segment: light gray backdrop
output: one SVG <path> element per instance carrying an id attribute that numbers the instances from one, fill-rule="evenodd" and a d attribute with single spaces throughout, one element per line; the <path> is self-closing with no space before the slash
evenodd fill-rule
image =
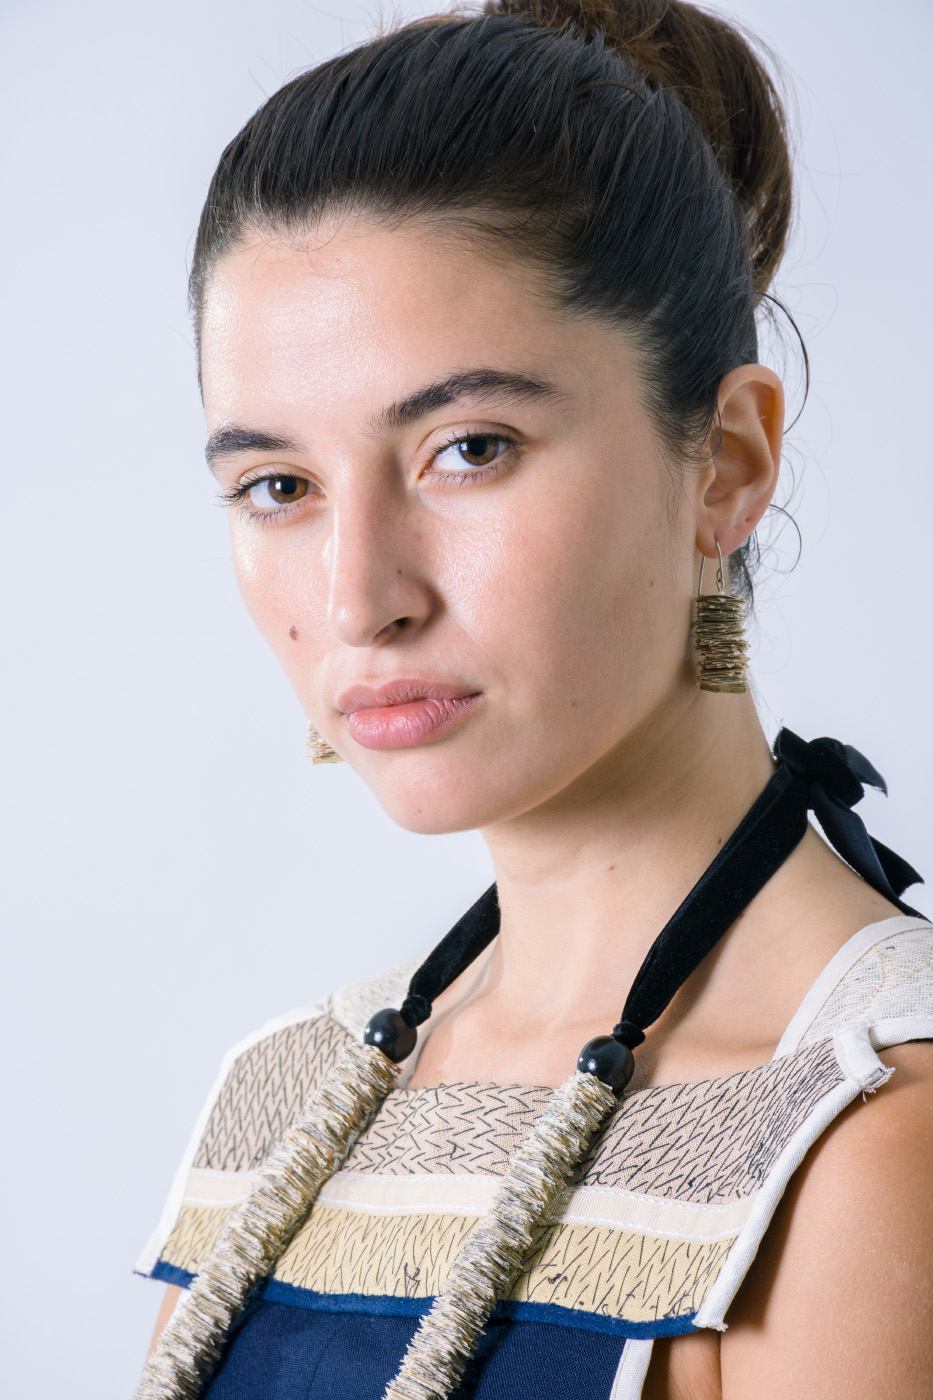
<path id="1" fill-rule="evenodd" d="M 261 100 L 292 73 L 367 35 L 375 5 L 291 0 L 7 0 L 2 12 L 3 280 L 4 628 L 8 825 L 2 838 L 9 933 L 3 954 L 5 1103 L 2 1394 L 16 1400 L 118 1400 L 132 1391 L 160 1290 L 128 1272 L 157 1215 L 190 1126 L 226 1046 L 265 1019 L 363 971 L 423 949 L 464 909 L 490 873 L 478 837 L 419 838 L 396 831 L 348 769 L 313 769 L 303 755 L 303 714 L 241 609 L 231 576 L 224 520 L 202 462 L 202 426 L 185 305 L 185 268 L 201 201 L 219 151 Z M 927 0 L 836 0 L 741 0 L 732 9 L 775 44 L 798 87 L 802 220 L 780 286 L 808 339 L 815 379 L 810 402 L 792 440 L 805 554 L 796 572 L 761 587 L 757 676 L 769 728 L 783 718 L 806 736 L 832 732 L 863 747 L 889 778 L 893 799 L 865 802 L 874 830 L 932 873 L 930 829 L 930 479 L 929 81 L 933 12 Z"/>

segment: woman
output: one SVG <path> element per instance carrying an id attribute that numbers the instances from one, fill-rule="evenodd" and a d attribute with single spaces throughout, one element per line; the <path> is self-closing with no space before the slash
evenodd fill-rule
<path id="1" fill-rule="evenodd" d="M 900 898 L 917 873 L 869 837 L 851 808 L 878 773 L 852 748 L 782 732 L 772 757 L 745 685 L 740 593 L 749 594 L 754 532 L 775 494 L 784 421 L 781 381 L 758 362 L 754 317 L 779 262 L 790 216 L 790 173 L 781 107 L 763 65 L 730 26 L 684 3 L 550 4 L 493 0 L 481 16 L 450 15 L 408 26 L 303 75 L 269 100 L 223 154 L 201 220 L 191 281 L 212 466 L 228 502 L 240 589 L 309 713 L 312 756 L 350 761 L 395 821 L 422 833 L 480 828 L 494 860 L 496 883 L 422 965 L 368 979 L 261 1031 L 230 1054 L 140 1269 L 171 1284 L 140 1396 L 275 1397 L 758 1397 L 928 1394 L 933 1387 L 926 1175 L 933 1160 L 933 1064 L 923 1040 L 933 1036 L 933 928 Z M 806 825 L 812 808 L 844 861 Z"/>

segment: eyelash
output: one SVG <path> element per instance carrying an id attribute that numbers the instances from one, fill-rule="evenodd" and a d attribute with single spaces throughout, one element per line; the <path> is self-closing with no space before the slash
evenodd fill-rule
<path id="1" fill-rule="evenodd" d="M 477 437 L 488 438 L 506 445 L 506 449 L 490 463 L 459 472 L 444 472 L 437 474 L 443 477 L 445 484 L 458 486 L 483 480 L 500 472 L 511 458 L 512 450 L 520 446 L 518 440 L 503 432 L 493 433 L 480 429 L 455 434 L 441 444 L 433 455 L 432 462 L 448 449 Z"/>
<path id="2" fill-rule="evenodd" d="M 432 462 L 448 449 L 477 437 L 490 438 L 505 445 L 505 449 L 493 462 L 460 472 L 444 472 L 438 473 L 446 485 L 457 487 L 487 479 L 500 473 L 511 458 L 513 449 L 520 446 L 518 440 L 503 432 L 492 433 L 482 429 L 456 433 L 440 444 L 432 456 Z M 284 504 L 275 510 L 254 510 L 249 507 L 248 498 L 251 489 L 262 482 L 275 479 L 286 474 L 278 470 L 242 481 L 230 489 L 220 493 L 219 503 L 225 507 L 241 507 L 251 521 L 268 524 L 291 512 L 295 507 Z"/>
<path id="3" fill-rule="evenodd" d="M 271 481 L 291 474 L 281 471 L 264 474 L 241 482 L 236 486 L 228 490 L 223 490 L 219 493 L 218 504 L 225 508 L 238 507 L 251 522 L 264 525 L 273 523 L 283 515 L 291 512 L 295 508 L 285 504 L 273 510 L 256 510 L 251 507 L 248 500 L 250 490 L 264 481 Z"/>

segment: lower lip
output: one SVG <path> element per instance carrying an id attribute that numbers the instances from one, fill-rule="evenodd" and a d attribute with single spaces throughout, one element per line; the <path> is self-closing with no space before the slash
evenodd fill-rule
<path id="1" fill-rule="evenodd" d="M 447 699 L 423 699 L 408 703 L 376 708 L 358 709 L 347 716 L 347 726 L 353 739 L 365 749 L 384 750 L 418 746 L 447 733 L 466 719 L 473 713 L 482 696 L 477 694 Z"/>

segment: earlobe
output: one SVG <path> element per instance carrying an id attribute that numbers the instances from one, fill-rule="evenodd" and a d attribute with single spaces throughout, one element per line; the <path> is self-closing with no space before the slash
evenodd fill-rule
<path id="1" fill-rule="evenodd" d="M 760 521 L 773 497 L 779 475 L 784 421 L 784 396 L 782 382 L 769 368 L 759 365 L 743 365 L 727 374 L 720 385 L 717 421 L 710 439 L 710 464 L 714 471 L 707 481 L 697 512 L 697 548 L 707 558 L 715 557 L 717 541 L 724 554 L 732 553 L 746 541 Z"/>

